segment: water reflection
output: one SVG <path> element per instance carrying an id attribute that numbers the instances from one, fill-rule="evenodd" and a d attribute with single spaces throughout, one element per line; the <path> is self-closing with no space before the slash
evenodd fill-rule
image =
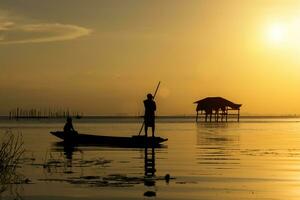
<path id="1" fill-rule="evenodd" d="M 147 147 L 143 149 L 137 148 L 128 149 L 102 147 L 89 147 L 85 148 L 81 147 L 65 145 L 62 143 L 54 143 L 50 154 L 44 165 L 47 170 L 45 170 L 47 174 L 45 179 L 41 179 L 40 181 L 50 181 L 65 182 L 71 184 L 76 184 L 85 185 L 91 187 L 131 187 L 142 184 L 145 186 L 143 193 L 143 197 L 157 197 L 156 186 L 157 181 L 166 182 L 170 180 L 170 175 L 166 178 L 163 176 L 156 176 L 156 152 L 157 148 L 153 147 Z M 89 155 L 92 153 L 97 155 L 101 154 L 98 152 L 109 152 L 118 154 L 121 153 L 126 155 L 126 161 L 120 160 L 120 156 L 117 160 L 111 155 L 104 153 L 105 157 L 93 157 Z M 136 171 L 131 173 L 132 168 L 136 168 L 141 169 L 140 172 Z M 142 158 L 143 162 L 143 168 L 138 167 Z M 141 157 L 135 155 L 142 152 Z M 128 167 L 119 168 L 124 165 Z M 111 160 L 107 160 L 108 157 L 113 159 Z M 121 171 L 127 173 L 117 173 Z M 126 165 L 126 162 L 131 163 Z M 132 175 L 134 174 L 141 174 L 139 175 Z"/>
<path id="2" fill-rule="evenodd" d="M 239 134 L 233 131 L 233 127 L 238 126 L 238 124 L 230 123 L 205 123 L 203 124 L 197 124 L 197 158 L 198 164 L 207 169 L 230 169 L 237 168 L 240 163 L 239 153 L 240 151 L 240 141 Z"/>
<path id="3" fill-rule="evenodd" d="M 72 160 L 74 151 L 78 149 L 74 149 L 77 148 L 73 145 L 65 145 L 63 146 L 64 154 L 66 157 L 66 159 L 71 160 Z"/>
<path id="4" fill-rule="evenodd" d="M 144 181 L 144 185 L 148 187 L 150 189 L 144 193 L 144 196 L 151 197 L 156 196 L 155 188 L 151 188 L 154 187 L 155 187 L 155 174 L 156 170 L 155 165 L 155 149 L 154 147 L 150 148 L 145 147 L 144 152 L 144 174 L 145 178 Z"/>

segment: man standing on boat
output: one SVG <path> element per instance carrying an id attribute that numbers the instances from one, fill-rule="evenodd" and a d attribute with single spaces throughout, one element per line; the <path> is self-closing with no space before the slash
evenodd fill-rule
<path id="1" fill-rule="evenodd" d="M 152 127 L 152 137 L 154 137 L 155 127 L 155 118 L 156 104 L 153 98 L 152 94 L 148 93 L 150 94 L 147 94 L 147 98 L 148 99 L 144 100 L 145 113 L 144 117 L 145 129 L 145 135 L 147 136 L 148 127 Z"/>

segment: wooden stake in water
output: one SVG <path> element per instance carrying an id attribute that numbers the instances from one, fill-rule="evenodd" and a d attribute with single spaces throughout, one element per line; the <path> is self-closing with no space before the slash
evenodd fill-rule
<path id="1" fill-rule="evenodd" d="M 154 99 L 157 93 L 161 82 L 159 80 L 159 82 L 156 88 L 155 92 L 153 96 L 153 100 Z M 140 130 L 138 135 L 140 135 L 144 127 L 145 123 L 144 121 L 143 123 Z"/>

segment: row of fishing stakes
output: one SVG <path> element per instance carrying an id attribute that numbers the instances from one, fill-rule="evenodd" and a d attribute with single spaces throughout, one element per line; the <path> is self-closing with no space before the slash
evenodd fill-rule
<path id="1" fill-rule="evenodd" d="M 45 118 L 64 118 L 70 116 L 72 116 L 80 118 L 84 115 L 83 114 L 82 112 L 75 111 L 73 112 L 68 109 L 44 109 L 25 109 L 18 108 L 11 110 L 9 113 L 9 119 L 17 119 L 24 118 L 22 119 L 38 118 L 36 119 Z"/>

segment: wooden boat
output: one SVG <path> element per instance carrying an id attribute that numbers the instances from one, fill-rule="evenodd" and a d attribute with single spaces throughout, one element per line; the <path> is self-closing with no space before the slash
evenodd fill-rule
<path id="1" fill-rule="evenodd" d="M 164 142 L 168 140 L 168 139 L 157 137 L 151 138 L 153 137 L 137 136 L 126 137 L 108 136 L 92 135 L 88 134 L 74 133 L 66 133 L 62 131 L 56 131 L 54 132 L 49 132 L 53 135 L 63 140 L 65 144 L 80 145 L 98 145 L 109 146 L 130 147 L 134 147 L 159 146 Z"/>

